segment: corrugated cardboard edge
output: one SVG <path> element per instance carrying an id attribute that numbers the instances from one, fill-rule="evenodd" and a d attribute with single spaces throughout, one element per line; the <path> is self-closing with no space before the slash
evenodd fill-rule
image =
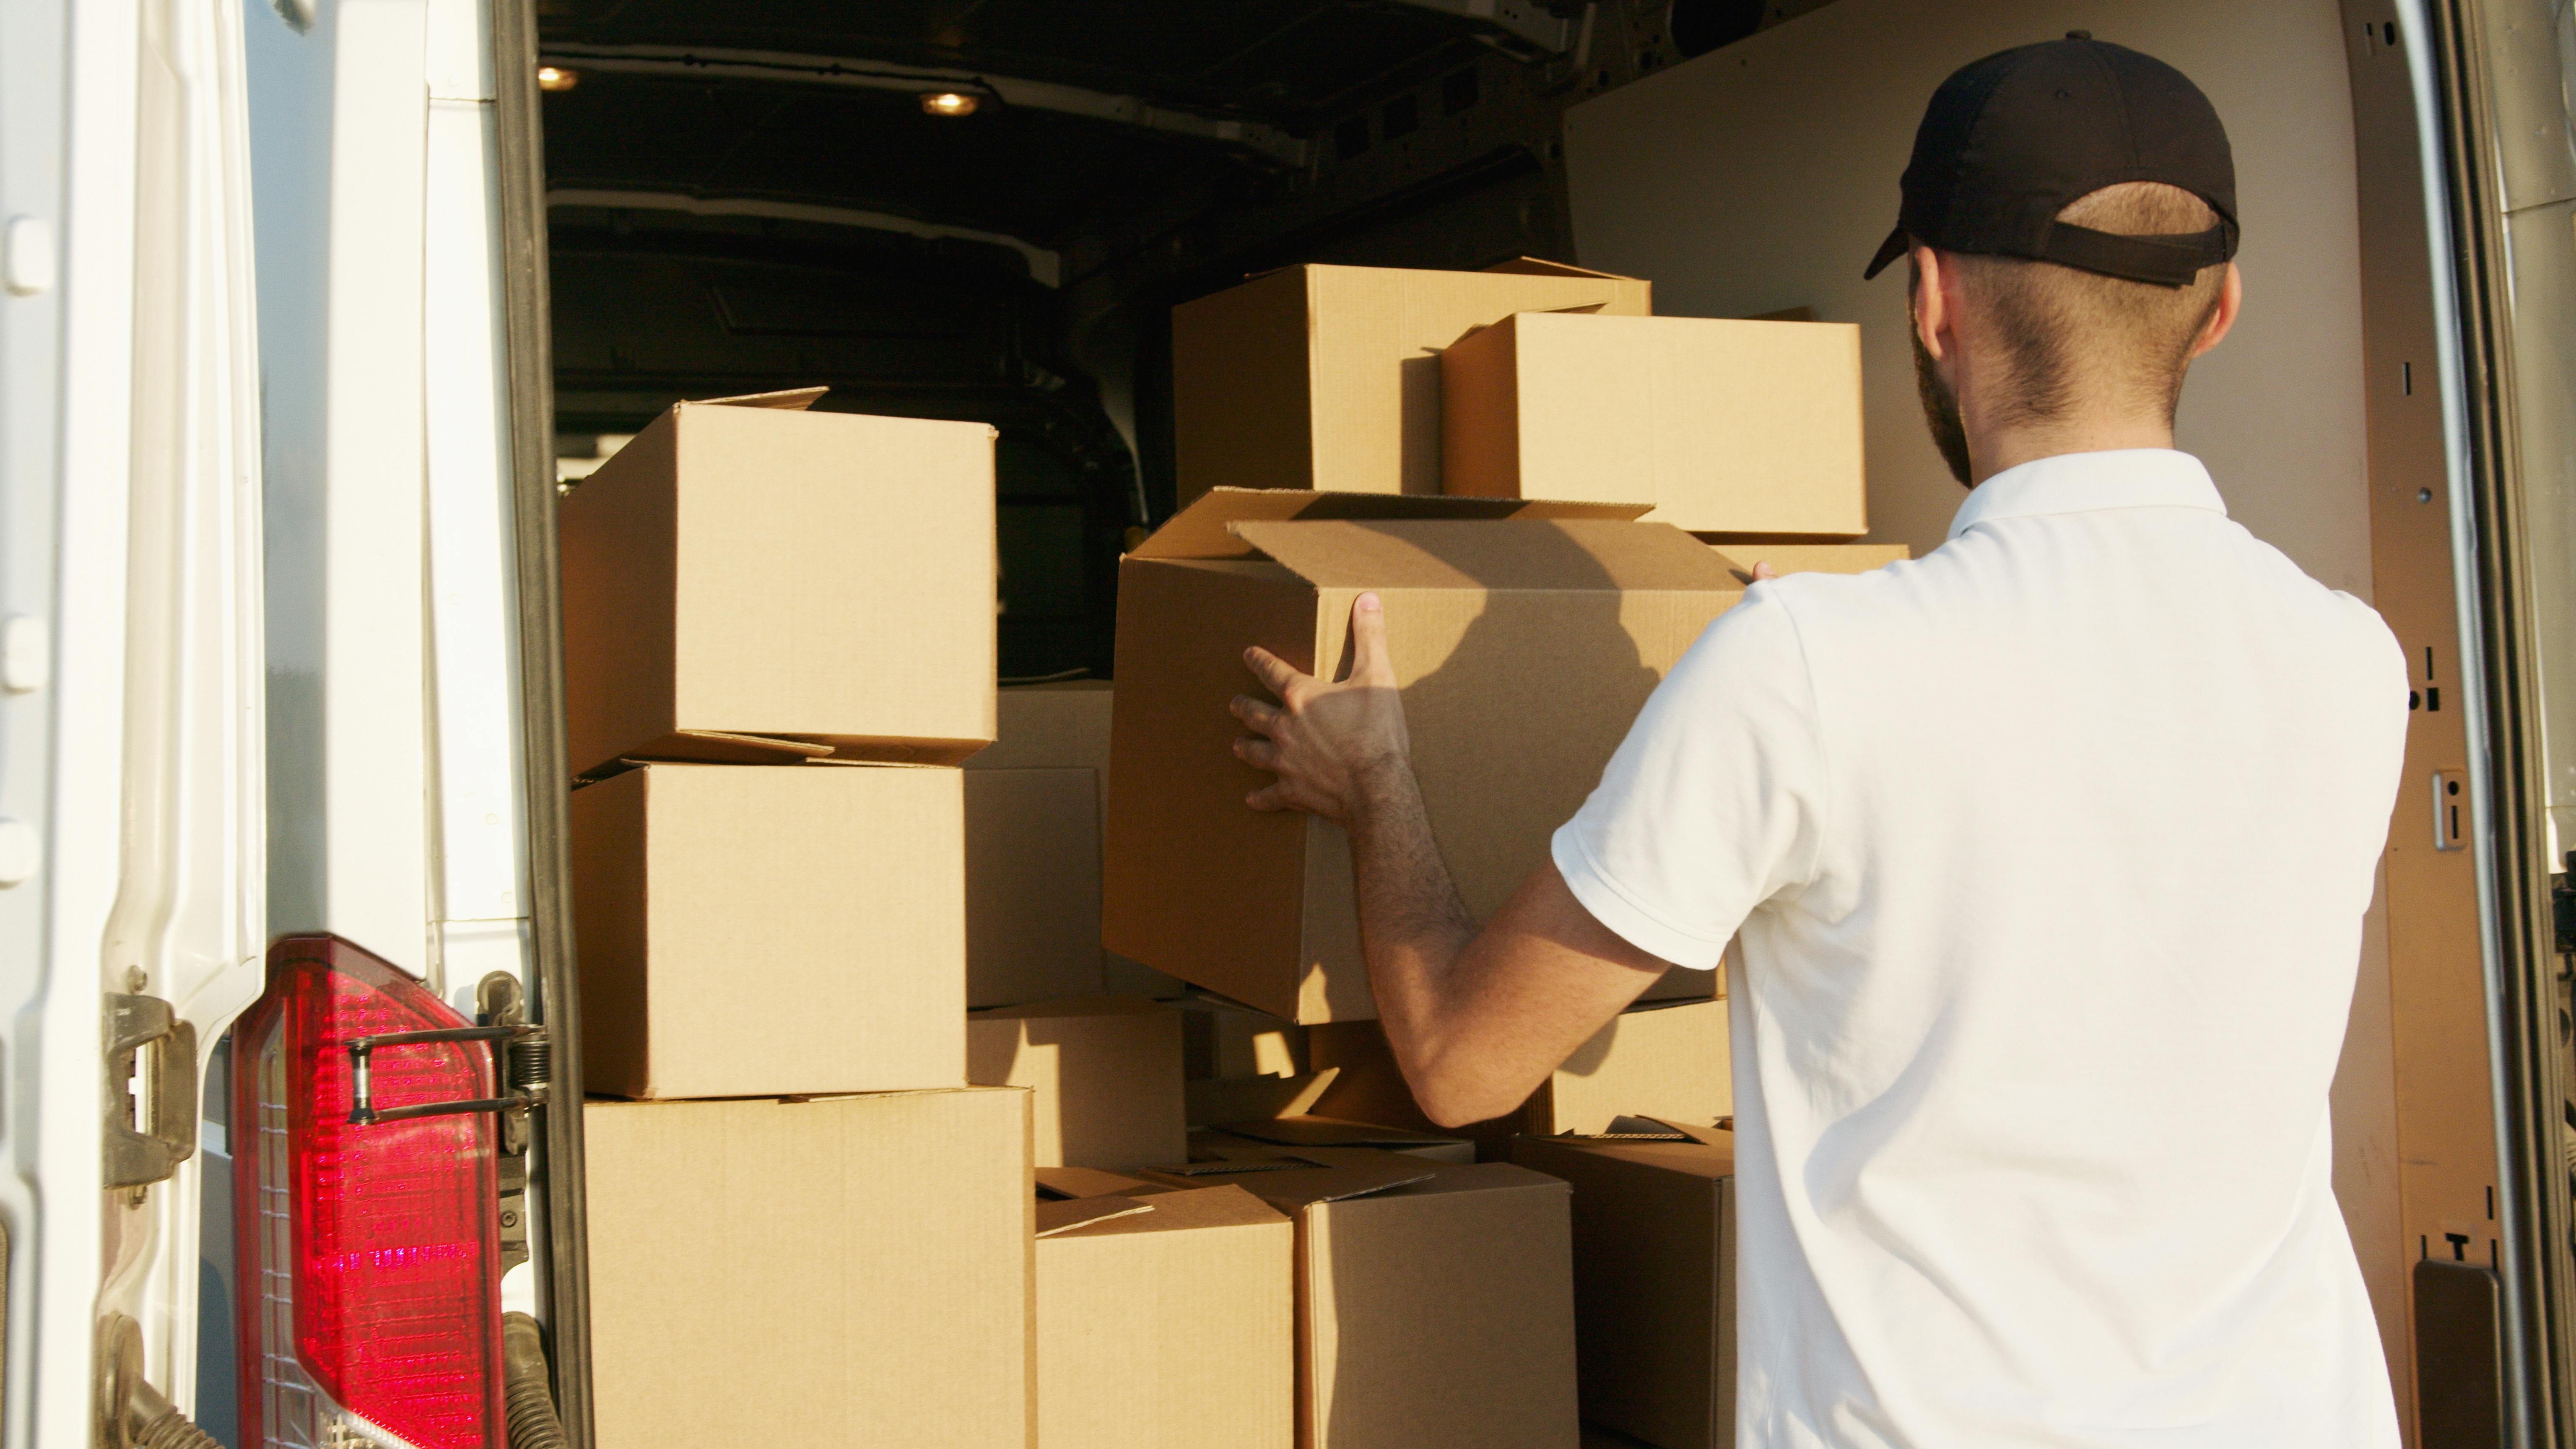
<path id="1" fill-rule="evenodd" d="M 1658 1117 L 1647 1117 L 1646 1120 L 1680 1133 L 1691 1141 L 1708 1146 L 1732 1146 L 1732 1132 L 1712 1126 L 1699 1126 Z"/>
<path id="2" fill-rule="evenodd" d="M 804 411 L 829 392 L 827 385 L 812 386 L 714 398 L 686 400 L 680 406 L 738 406 L 797 411 Z"/>
<path id="3" fill-rule="evenodd" d="M 1233 532 L 1234 523 L 1300 520 L 1350 520 L 1523 518 L 1538 519 L 1590 518 L 1632 521 L 1652 509 L 1652 503 L 1610 503 L 1219 487 L 1199 496 L 1171 517 L 1128 555 L 1140 559 L 1239 559 L 1256 557 L 1257 550 Z"/>
<path id="4" fill-rule="evenodd" d="M 1113 1219 L 1153 1212 L 1152 1204 L 1125 1197 L 1105 1196 L 1065 1200 L 1038 1202 L 1033 1208 L 1034 1237 L 1041 1239 Z"/>
<path id="5" fill-rule="evenodd" d="M 582 772 L 583 780 L 600 778 L 642 763 L 657 762 L 767 766 L 813 763 L 862 763 L 888 765 L 955 766 L 989 746 L 990 740 L 895 740 L 858 737 L 777 736 L 705 730 L 680 730 L 624 752 L 620 757 Z"/>
<path id="6" fill-rule="evenodd" d="M 1580 267 L 1572 264 L 1525 256 L 1520 256 L 1482 268 L 1484 273 L 1573 277 L 1625 281 L 1644 280 L 1625 275 Z"/>

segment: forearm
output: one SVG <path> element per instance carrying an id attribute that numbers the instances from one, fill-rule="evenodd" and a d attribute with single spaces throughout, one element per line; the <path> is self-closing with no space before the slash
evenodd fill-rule
<path id="1" fill-rule="evenodd" d="M 1438 848 L 1416 778 L 1409 764 L 1399 758 L 1370 773 L 1347 821 L 1362 946 L 1383 1028 L 1406 1075 L 1417 1082 L 1450 1037 L 1463 995 L 1461 973 L 1466 953 L 1479 930 Z"/>

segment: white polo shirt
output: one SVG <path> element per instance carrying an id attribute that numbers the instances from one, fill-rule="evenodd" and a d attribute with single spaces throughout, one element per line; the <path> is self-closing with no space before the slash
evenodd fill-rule
<path id="1" fill-rule="evenodd" d="M 1999 473 L 1969 495 L 1942 549 L 1859 577 L 1807 573 L 1759 585 L 1708 630 L 1658 690 L 1552 854 L 1573 892 L 1606 926 L 1656 957 L 1705 970 L 1741 928 L 1743 966 L 1732 984 L 1739 1220 L 1738 1444 L 1744 1449 L 2392 1449 L 2399 1442 L 2382 1347 L 2330 1181 L 2328 1090 L 2344 1033 L 2365 913 L 2398 782 L 2408 686 L 2400 648 L 2369 606 L 2318 584 L 2232 521 L 2201 464 L 2175 451 L 2063 455 Z"/>

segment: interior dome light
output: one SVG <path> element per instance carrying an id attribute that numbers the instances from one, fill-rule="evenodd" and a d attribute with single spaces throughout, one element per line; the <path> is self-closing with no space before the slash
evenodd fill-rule
<path id="1" fill-rule="evenodd" d="M 942 117 L 962 117 L 974 114 L 979 105 L 979 98 L 972 94 L 953 91 L 924 93 L 921 97 L 921 107 L 926 114 Z"/>
<path id="2" fill-rule="evenodd" d="M 536 73 L 538 88 L 544 92 L 559 92 L 572 90 L 579 82 L 579 73 L 573 69 L 549 65 L 540 65 Z"/>

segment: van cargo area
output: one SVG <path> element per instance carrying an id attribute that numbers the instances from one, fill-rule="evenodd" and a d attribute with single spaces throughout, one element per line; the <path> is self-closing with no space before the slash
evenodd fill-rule
<path id="1" fill-rule="evenodd" d="M 1989 3 L 1353 3 L 779 5 L 717 14 L 666 4 L 558 0 L 538 12 L 558 460 L 570 482 L 678 400 L 822 384 L 824 409 L 985 421 L 994 427 L 1001 678 L 1116 680 L 1117 746 L 1164 764 L 1106 810 L 1105 937 L 1113 951 L 1202 957 L 1201 983 L 1300 1023 L 1370 1015 L 1346 931 L 1340 858 L 1224 815 L 1181 823 L 1193 750 L 1217 770 L 1230 720 L 1186 729 L 1195 649 L 1228 673 L 1226 639 L 1258 634 L 1263 605 L 1229 603 L 1208 574 L 1168 613 L 1118 620 L 1120 557 L 1213 487 L 1429 492 L 1446 491 L 1656 503 L 1654 454 L 1656 389 L 1695 389 L 1787 496 L 1660 508 L 1685 526 L 1937 548 L 1957 497 L 1916 418 L 1901 280 L 1859 274 L 1889 215 L 1921 97 L 1966 58 L 2080 27 L 2171 60 L 2210 91 L 2235 141 L 2252 303 L 2236 336 L 2193 371 L 2178 442 L 2211 461 L 2236 516 L 2318 578 L 2376 600 L 2438 689 L 2456 636 L 2438 511 L 2412 501 L 2440 470 L 2428 403 L 2387 383 L 2434 368 L 2402 55 L 2367 2 Z M 2502 1262 L 2473 893 L 2462 855 L 2434 849 L 2401 810 L 2338 1093 L 2338 1183 L 2401 1392 L 2481 1370 L 2426 1314 L 2421 1262 Z M 1731 375 L 1643 335 L 1564 328 L 1603 356 L 1550 361 L 1559 316 L 1644 314 L 1856 324 L 1857 349 Z M 1440 280 L 1524 257 L 1652 285 L 1529 276 L 1516 354 L 1529 401 L 1513 401 L 1514 338 L 1476 334 Z M 1564 813 L 1589 775 L 1504 802 L 1451 788 L 1433 814 Z M 2420 720 L 2411 760 L 2428 770 L 2463 749 L 2457 705 Z M 1470 895 L 1485 909 L 1531 861 L 1469 853 Z M 1801 513 L 1841 446 L 1867 498 Z M 1796 368 L 1857 368 L 1850 422 L 1812 413 L 1835 389 Z M 1264 546 L 1292 570 L 1331 555 L 1323 539 Z M 1371 1119 L 1421 1121 L 1383 1074 Z M 1588 1397 L 1601 1423 L 1672 1423 Z M 1787 408 L 1799 421 L 1773 444 L 1746 430 Z M 1601 731 L 1635 703 L 1605 676 Z M 1688 1443 L 1726 1442 L 1703 1399 Z M 1274 949 L 1313 968 L 1256 967 L 1249 952 Z M 1675 1110 L 1651 1092 L 1602 1112 Z M 1590 728 L 1544 707 L 1532 728 Z M 1741 589 L 1723 567 L 1692 587 Z"/>
<path id="2" fill-rule="evenodd" d="M 2235 147 L 2244 319 L 2191 373 L 2176 429 L 2253 535 L 2387 619 L 2410 670 L 2406 759 L 2333 1091 L 2333 1176 L 2411 1449 L 2576 1443 L 2576 229 L 2576 18 L 2538 0 L 217 0 L 205 9 L 11 0 L 70 41 L 0 55 L 24 127 L 0 126 L 0 403 L 48 489 L 0 496 L 17 555 L 53 557 L 0 611 L 0 961 L 7 1013 L 1 1444 L 679 1449 L 729 1437 L 895 1449 L 1717 1449 L 1734 1444 L 1736 1202 L 1728 974 L 1673 969 L 1508 1114 L 1445 1128 L 1417 1105 L 1376 1017 L 1340 827 L 1241 807 L 1253 773 L 1228 753 L 1245 644 L 1326 674 L 1346 661 L 1353 598 L 1382 590 L 1427 808 L 1469 905 L 1490 912 L 1538 862 L 1667 668 L 1769 568 L 1859 573 L 1941 549 L 1962 492 L 1924 428 L 1904 276 L 1860 274 L 1889 226 L 1925 97 L 1967 60 L 2079 31 L 2166 59 L 2208 91 Z"/>

